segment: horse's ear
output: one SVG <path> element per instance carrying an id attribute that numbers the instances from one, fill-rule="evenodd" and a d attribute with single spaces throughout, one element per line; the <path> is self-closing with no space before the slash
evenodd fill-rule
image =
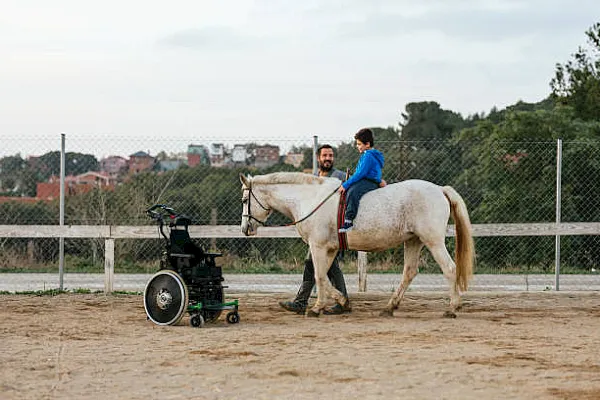
<path id="1" fill-rule="evenodd" d="M 239 174 L 240 182 L 246 187 L 250 187 L 250 183 L 246 177 L 241 173 Z"/>

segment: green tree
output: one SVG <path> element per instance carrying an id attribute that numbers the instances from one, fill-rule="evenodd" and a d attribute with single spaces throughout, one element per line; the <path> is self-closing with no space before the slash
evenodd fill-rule
<path id="1" fill-rule="evenodd" d="M 18 192 L 23 190 L 23 172 L 26 166 L 26 162 L 19 153 L 13 156 L 8 156 L 0 159 L 0 191 L 9 191 Z"/>
<path id="2" fill-rule="evenodd" d="M 574 110 L 568 107 L 558 107 L 549 111 L 541 109 L 534 111 L 508 111 L 499 124 L 488 120 L 481 121 L 474 127 L 461 131 L 456 140 L 464 149 L 462 161 L 464 169 L 453 185 L 466 198 L 473 223 L 516 223 L 553 222 L 555 217 L 556 145 L 556 139 L 562 138 L 564 167 L 562 175 L 562 212 L 564 221 L 591 221 L 600 217 L 600 196 L 590 190 L 590 177 L 600 176 L 600 166 L 597 161 L 600 150 L 599 142 L 589 140 L 600 133 L 600 122 L 576 119 Z M 552 244 L 542 237 L 528 239 L 508 237 L 478 242 L 478 257 L 480 265 L 498 265 L 498 256 L 502 254 L 502 261 L 507 265 L 511 264 L 550 268 L 554 257 L 548 246 Z M 600 253 L 590 249 L 594 246 L 582 245 L 590 238 L 581 237 L 566 241 L 563 247 L 566 253 L 577 253 L 580 248 L 589 249 L 585 257 L 600 262 Z"/>
<path id="3" fill-rule="evenodd" d="M 594 23 L 585 33 L 587 40 L 587 47 L 580 46 L 569 61 L 565 64 L 557 64 L 554 78 L 550 82 L 553 97 L 559 102 L 573 107 L 578 116 L 586 120 L 600 120 L 600 23 Z"/>
<path id="4" fill-rule="evenodd" d="M 398 160 L 393 170 L 398 174 L 397 180 L 403 180 L 413 178 L 425 179 L 440 184 L 448 184 L 461 168 L 460 161 L 460 148 L 454 148 L 451 138 L 471 122 L 466 120 L 458 113 L 448 110 L 442 109 L 437 102 L 417 102 L 407 104 L 404 112 L 399 123 L 402 128 L 401 137 L 404 145 L 400 145 L 396 152 L 392 153 L 396 155 Z"/>
<path id="5" fill-rule="evenodd" d="M 52 175 L 58 176 L 60 173 L 60 151 L 52 151 L 54 152 L 49 152 L 35 159 L 35 161 L 30 160 L 30 168 L 32 168 L 39 183 L 45 181 Z M 73 152 L 65 152 L 65 175 L 78 175 L 90 171 L 99 171 L 99 163 L 95 156 L 89 154 L 85 154 Z"/>
<path id="6" fill-rule="evenodd" d="M 401 139 L 408 141 L 441 141 L 450 139 L 454 133 L 466 126 L 466 122 L 460 114 L 452 111 L 442 109 L 437 102 L 416 102 L 408 103 L 405 107 L 405 112 L 401 114 L 400 126 L 402 127 Z"/>

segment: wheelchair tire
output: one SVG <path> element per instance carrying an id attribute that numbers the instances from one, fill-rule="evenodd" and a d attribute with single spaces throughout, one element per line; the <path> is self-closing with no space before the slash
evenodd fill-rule
<path id="1" fill-rule="evenodd" d="M 161 270 L 151 277 L 144 290 L 144 307 L 148 318 L 158 325 L 174 325 L 179 322 L 187 310 L 189 299 L 187 288 L 182 278 L 177 272 L 170 270 Z"/>

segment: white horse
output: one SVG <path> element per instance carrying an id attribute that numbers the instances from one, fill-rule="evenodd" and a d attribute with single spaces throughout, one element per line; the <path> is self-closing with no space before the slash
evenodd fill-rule
<path id="1" fill-rule="evenodd" d="M 361 199 L 353 230 L 347 233 L 348 249 L 372 252 L 397 247 L 404 242 L 404 265 L 402 282 L 380 315 L 392 316 L 402 299 L 411 282 L 418 272 L 418 263 L 423 246 L 427 247 L 442 270 L 450 286 L 450 310 L 444 314 L 449 317 L 455 317 L 460 305 L 460 291 L 466 291 L 472 274 L 474 259 L 474 245 L 471 233 L 471 224 L 466 206 L 460 195 L 450 186 L 441 187 L 423 180 L 409 180 L 392 184 L 367 193 Z M 243 208 L 241 228 L 245 236 L 256 235 L 258 223 L 263 225 L 274 209 L 293 220 L 299 234 L 309 246 L 314 264 L 318 298 L 312 309 L 308 310 L 306 316 L 318 316 L 326 304 L 327 295 L 343 306 L 346 299 L 331 284 L 327 278 L 327 272 L 339 249 L 337 226 L 337 214 L 339 195 L 336 190 L 341 183 L 338 179 L 317 177 L 309 174 L 280 172 L 252 177 L 241 175 Z M 451 214 L 455 222 L 456 241 L 455 250 L 456 265 L 445 247 L 446 228 Z"/>

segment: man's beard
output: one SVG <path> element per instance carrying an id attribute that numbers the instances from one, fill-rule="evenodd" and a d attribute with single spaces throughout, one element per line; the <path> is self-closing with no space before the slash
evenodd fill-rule
<path id="1" fill-rule="evenodd" d="M 331 171 L 333 167 L 333 163 L 328 161 L 324 161 L 326 162 L 320 163 L 319 167 L 321 171 L 323 171 L 327 172 Z"/>

